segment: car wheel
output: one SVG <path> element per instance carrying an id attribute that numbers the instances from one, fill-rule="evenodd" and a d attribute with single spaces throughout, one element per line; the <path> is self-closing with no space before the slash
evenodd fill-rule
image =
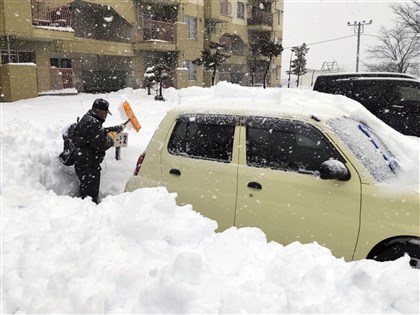
<path id="1" fill-rule="evenodd" d="M 413 268 L 420 269 L 420 247 L 418 244 L 410 243 L 400 244 L 395 244 L 389 245 L 383 248 L 376 254 L 371 257 L 373 259 L 377 261 L 391 261 L 403 257 L 406 252 L 410 257 L 410 264 Z"/>

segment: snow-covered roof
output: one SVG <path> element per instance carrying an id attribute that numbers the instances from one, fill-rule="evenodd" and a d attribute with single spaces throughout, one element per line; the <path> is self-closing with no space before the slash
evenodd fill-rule
<path id="1" fill-rule="evenodd" d="M 214 111 L 249 115 L 294 116 L 298 115 L 308 117 L 313 115 L 321 119 L 326 119 L 347 116 L 355 118 L 357 120 L 378 120 L 358 102 L 341 95 L 334 95 L 307 90 L 290 89 L 282 88 L 270 88 L 266 89 L 245 87 L 231 84 L 226 82 L 222 82 L 217 85 L 207 90 L 204 95 L 202 88 L 190 88 L 180 91 L 180 105 L 175 110 L 183 110 L 183 108 L 187 108 L 193 111 L 205 111 L 209 112 Z"/>
<path id="2" fill-rule="evenodd" d="M 344 76 L 364 77 L 399 77 L 403 78 L 416 79 L 413 75 L 405 73 L 387 72 L 336 72 L 332 73 L 322 73 L 317 76 L 341 76 L 346 77 Z"/>

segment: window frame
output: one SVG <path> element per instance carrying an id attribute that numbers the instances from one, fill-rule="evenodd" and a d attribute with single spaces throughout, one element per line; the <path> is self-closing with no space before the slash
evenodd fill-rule
<path id="1" fill-rule="evenodd" d="M 231 163 L 233 158 L 234 146 L 235 130 L 237 125 L 238 119 L 236 116 L 223 114 L 181 114 L 175 119 L 174 126 L 171 131 L 167 145 L 167 150 L 169 154 L 176 156 L 181 156 L 187 158 L 196 159 L 206 161 L 213 161 L 221 163 Z M 188 135 L 194 127 L 189 124 L 203 125 L 206 126 L 231 127 L 231 135 L 226 137 L 227 142 L 220 147 L 226 146 L 226 148 L 230 147 L 230 151 L 225 151 L 227 158 L 223 158 L 209 155 L 195 155 L 185 151 L 189 150 L 194 151 L 201 145 L 197 145 L 198 140 L 195 147 L 191 145 L 192 141 L 189 141 L 201 133 L 197 132 L 195 133 L 189 138 L 181 134 L 183 132 Z M 204 136 L 202 139 L 209 139 Z M 210 148 L 217 148 L 214 145 Z M 199 130 L 198 126 L 195 130 Z M 209 144 L 204 142 L 207 146 Z M 184 131 L 181 129 L 185 128 Z M 177 139 L 178 136 L 180 140 Z"/>
<path id="2" fill-rule="evenodd" d="M 237 4 L 237 18 L 241 19 L 245 19 L 245 3 L 240 1 L 238 1 Z"/>
<path id="3" fill-rule="evenodd" d="M 198 30 L 197 27 L 198 27 L 197 18 L 193 16 L 186 15 L 184 20 L 187 25 L 187 38 L 190 39 L 197 39 Z"/>
<path id="4" fill-rule="evenodd" d="M 60 68 L 65 69 L 73 69 L 73 60 L 69 58 L 52 58 L 51 56 L 50 61 L 50 67 Z"/>
<path id="5" fill-rule="evenodd" d="M 190 60 L 186 60 L 185 63 L 185 65 L 188 70 L 188 80 L 193 81 L 197 81 L 197 66 Z"/>
<path id="6" fill-rule="evenodd" d="M 309 138 L 304 134 L 307 132 L 316 135 L 323 144 L 319 152 L 323 152 L 330 155 L 329 159 L 337 160 L 346 165 L 346 159 L 340 153 L 335 146 L 325 134 L 318 128 L 312 124 L 304 121 L 270 117 L 254 116 L 256 117 L 248 117 L 244 118 L 245 136 L 245 162 L 248 167 L 262 168 L 280 171 L 291 171 L 306 174 L 318 175 L 318 169 L 310 166 L 310 159 L 305 166 L 300 160 L 292 161 L 291 157 L 293 150 L 289 151 L 290 157 L 282 161 L 279 157 L 278 153 L 271 155 L 277 157 L 272 160 L 265 160 L 265 164 L 258 164 L 258 162 L 250 163 L 251 158 L 249 155 L 251 149 L 248 145 L 249 141 L 249 128 L 267 130 L 272 134 L 277 128 L 283 134 L 290 133 L 294 130 L 302 130 L 302 134 L 296 133 L 288 139 L 284 137 L 287 140 L 297 141 L 294 150 L 301 148 L 304 153 L 315 154 L 317 150 L 310 151 L 312 147 L 303 145 L 299 145 L 298 138 L 303 137 Z M 284 147 L 284 153 L 293 146 Z M 267 138 L 261 142 L 267 144 Z M 321 163 L 315 160 L 312 164 Z M 268 155 L 268 150 L 263 152 Z M 270 129 L 265 126 L 270 126 Z"/>
<path id="7" fill-rule="evenodd" d="M 21 50 L 11 50 L 9 51 L 5 49 L 1 49 L 0 53 L 1 55 L 1 64 L 18 63 L 32 63 L 36 64 L 36 55 L 35 51 Z M 24 53 L 26 56 L 26 54 L 30 56 L 30 61 L 26 60 L 22 61 L 21 58 L 22 60 Z"/>

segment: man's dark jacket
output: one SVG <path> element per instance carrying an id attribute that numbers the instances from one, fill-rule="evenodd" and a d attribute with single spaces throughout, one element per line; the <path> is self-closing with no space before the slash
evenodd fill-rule
<path id="1" fill-rule="evenodd" d="M 83 165 L 100 165 L 104 158 L 106 150 L 107 150 L 113 146 L 113 141 L 110 137 L 106 136 L 106 131 L 101 127 L 104 121 L 100 118 L 94 115 L 93 111 L 89 110 L 81 119 L 78 123 L 76 129 L 76 136 L 79 140 L 75 143 L 77 150 L 76 164 Z"/>

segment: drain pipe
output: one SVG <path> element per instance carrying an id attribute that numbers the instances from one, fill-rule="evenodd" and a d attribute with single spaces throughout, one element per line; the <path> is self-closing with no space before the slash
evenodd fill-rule
<path id="1" fill-rule="evenodd" d="M 10 40 L 9 35 L 6 35 L 7 48 L 8 56 L 8 63 L 11 63 L 11 57 L 10 44 Z"/>

